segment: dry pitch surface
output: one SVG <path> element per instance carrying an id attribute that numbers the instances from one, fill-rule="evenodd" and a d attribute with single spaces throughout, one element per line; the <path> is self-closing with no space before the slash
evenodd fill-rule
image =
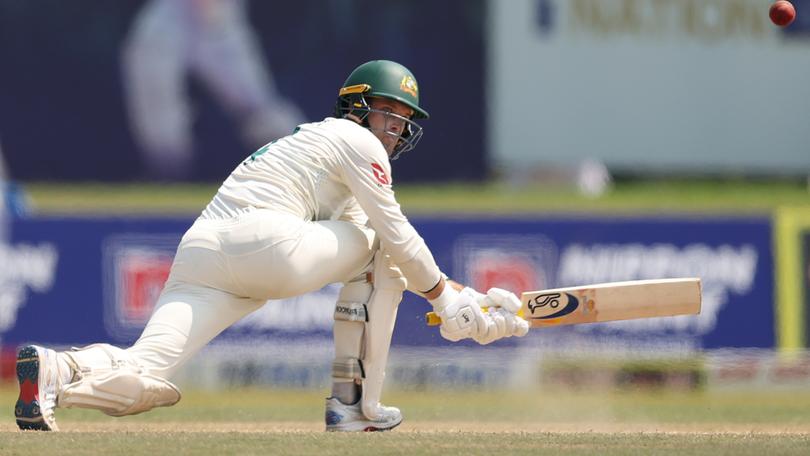
<path id="1" fill-rule="evenodd" d="M 320 422 L 158 422 L 69 423 L 61 433 L 18 432 L 5 424 L 0 432 L 0 454 L 52 454 L 78 455 L 89 454 L 276 454 L 280 455 L 411 454 L 441 455 L 458 454 L 480 455 L 509 454 L 602 455 L 654 454 L 669 455 L 805 455 L 810 453 L 810 429 L 807 425 L 779 426 L 710 424 L 696 425 L 655 425 L 606 423 L 502 424 L 467 422 L 420 422 L 404 424 L 394 431 L 385 433 L 349 434 L 324 433 Z"/>
<path id="2" fill-rule="evenodd" d="M 220 392 L 188 392 L 179 405 L 128 418 L 110 418 L 93 411 L 59 410 L 57 414 L 63 433 L 18 432 L 11 412 L 16 395 L 12 387 L 0 388 L 0 405 L 8 408 L 7 419 L 0 421 L 0 454 L 201 454 L 449 454 L 541 454 L 578 455 L 673 454 L 715 455 L 810 454 L 810 394 L 749 392 L 729 393 L 613 392 L 560 392 L 527 396 L 511 393 L 485 392 L 394 392 L 386 395 L 386 400 L 403 408 L 407 420 L 393 432 L 369 434 L 335 434 L 322 432 L 323 391 L 231 390 Z"/>

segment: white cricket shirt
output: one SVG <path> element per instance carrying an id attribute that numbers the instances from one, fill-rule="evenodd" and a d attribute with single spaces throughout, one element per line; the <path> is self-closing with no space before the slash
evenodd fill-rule
<path id="1" fill-rule="evenodd" d="M 327 118 L 323 121 L 300 125 L 295 133 L 268 144 L 248 158 L 233 171 L 201 214 L 202 219 L 220 219 L 231 218 L 250 208 L 264 208 L 286 212 L 310 221 L 339 219 L 362 225 L 369 224 L 379 236 L 382 245 L 409 282 L 409 289 L 425 291 L 435 286 L 441 276 L 439 269 L 424 242 L 402 212 L 391 187 L 392 182 L 390 161 L 382 144 L 370 131 L 354 122 L 346 119 Z"/>

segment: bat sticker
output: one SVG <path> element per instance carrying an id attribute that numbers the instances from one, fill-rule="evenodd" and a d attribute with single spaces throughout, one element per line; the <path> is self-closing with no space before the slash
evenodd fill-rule
<path id="1" fill-rule="evenodd" d="M 537 295 L 527 303 L 528 308 L 531 314 L 531 319 L 541 320 L 558 318 L 569 314 L 575 311 L 579 306 L 579 300 L 571 294 L 567 293 L 549 293 Z M 536 311 L 542 313 L 535 317 Z"/>

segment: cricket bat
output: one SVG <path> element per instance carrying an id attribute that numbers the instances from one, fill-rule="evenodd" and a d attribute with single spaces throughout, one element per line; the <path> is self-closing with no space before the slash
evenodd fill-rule
<path id="1" fill-rule="evenodd" d="M 701 283 L 699 278 L 675 278 L 673 279 L 641 280 L 617 282 L 535 291 L 528 291 L 521 294 L 522 307 L 518 313 L 535 328 L 576 324 L 682 315 L 699 314 L 701 309 Z M 441 319 L 432 311 L 426 314 L 426 324 L 433 326 L 441 324 Z"/>

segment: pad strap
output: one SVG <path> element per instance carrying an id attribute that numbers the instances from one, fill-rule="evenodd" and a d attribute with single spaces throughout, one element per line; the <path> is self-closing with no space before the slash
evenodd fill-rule
<path id="1" fill-rule="evenodd" d="M 341 358 L 339 359 L 335 359 L 332 366 L 332 373 L 333 377 L 357 380 L 361 380 L 365 377 L 365 373 L 361 359 L 353 358 Z"/>

